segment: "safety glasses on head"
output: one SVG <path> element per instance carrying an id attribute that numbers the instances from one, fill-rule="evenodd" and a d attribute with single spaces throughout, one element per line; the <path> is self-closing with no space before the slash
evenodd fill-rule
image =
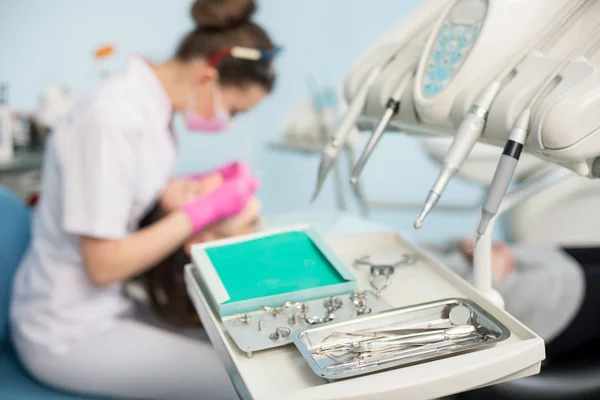
<path id="1" fill-rule="evenodd" d="M 283 49 L 279 47 L 267 50 L 261 50 L 247 47 L 235 46 L 236 47 L 224 48 L 219 50 L 209 57 L 207 63 L 214 67 L 225 57 L 231 57 L 239 59 L 254 61 L 262 61 L 274 59 Z"/>

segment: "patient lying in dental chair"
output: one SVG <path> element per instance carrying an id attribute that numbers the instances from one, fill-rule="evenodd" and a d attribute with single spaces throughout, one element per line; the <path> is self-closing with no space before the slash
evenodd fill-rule
<path id="1" fill-rule="evenodd" d="M 504 297 L 506 310 L 546 340 L 547 358 L 550 362 L 566 357 L 571 352 L 591 343 L 600 343 L 600 248 L 560 248 L 549 246 L 510 246 L 504 243 L 493 243 L 492 254 L 492 273 L 495 287 Z M 440 245 L 426 246 L 431 254 L 468 281 L 472 276 L 473 244 L 471 240 L 464 239 L 459 241 Z"/>
<path id="2" fill-rule="evenodd" d="M 142 284 L 149 307 L 162 321 L 173 327 L 180 328 L 196 327 L 201 325 L 199 318 L 187 294 L 184 279 L 184 266 L 190 262 L 190 249 L 194 243 L 207 242 L 250 233 L 256 230 L 258 226 L 261 208 L 258 198 L 252 198 L 241 213 L 233 217 L 215 223 L 188 240 L 183 247 L 143 274 L 137 277 L 135 281 Z M 200 179 L 183 178 L 172 181 L 164 192 L 160 202 L 147 215 L 140 224 L 140 228 L 152 224 L 166 215 L 169 211 L 178 209 L 198 197 L 205 195 L 218 187 L 223 181 L 216 175 L 209 175 Z"/>

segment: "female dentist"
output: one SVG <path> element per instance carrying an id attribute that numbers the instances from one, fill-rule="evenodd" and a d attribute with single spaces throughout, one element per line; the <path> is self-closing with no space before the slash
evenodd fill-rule
<path id="1" fill-rule="evenodd" d="M 245 168 L 227 168 L 220 172 L 226 176 L 217 189 L 144 229 L 135 231 L 142 217 L 154 206 L 172 175 L 177 149 L 171 126 L 173 111 L 185 113 L 189 131 L 218 132 L 226 128 L 231 117 L 254 107 L 270 92 L 274 81 L 271 59 L 277 51 L 265 31 L 250 19 L 256 7 L 253 0 L 197 0 L 191 9 L 197 27 L 184 38 L 173 59 L 157 67 L 142 59 L 132 59 L 125 74 L 108 80 L 89 96 L 77 104 L 49 139 L 43 173 L 41 199 L 34 220 L 32 244 L 15 278 L 11 311 L 13 341 L 22 362 L 34 377 L 51 386 L 80 393 L 118 398 L 153 399 L 203 399 L 236 398 L 232 385 L 209 343 L 157 328 L 137 320 L 130 301 L 122 295 L 124 282 L 143 272 L 180 247 L 190 236 L 216 221 L 235 215 L 243 210 L 258 184 Z"/>

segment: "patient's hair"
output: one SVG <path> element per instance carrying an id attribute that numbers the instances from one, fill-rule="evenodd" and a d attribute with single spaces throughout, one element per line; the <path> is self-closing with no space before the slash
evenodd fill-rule
<path id="1" fill-rule="evenodd" d="M 186 254 L 182 247 L 151 268 L 134 279 L 143 285 L 149 298 L 150 307 L 160 318 L 177 327 L 188 327 L 201 326 L 200 320 L 187 293 L 184 280 L 184 266 L 190 262 L 190 258 Z M 157 204 L 140 223 L 140 228 L 146 227 L 160 220 L 165 214 Z"/>

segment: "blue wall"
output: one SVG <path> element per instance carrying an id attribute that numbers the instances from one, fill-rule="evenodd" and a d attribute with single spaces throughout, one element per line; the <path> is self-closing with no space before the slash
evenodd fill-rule
<path id="1" fill-rule="evenodd" d="M 347 68 L 369 44 L 417 4 L 417 0 L 262 0 L 258 19 L 286 50 L 277 63 L 281 72 L 276 92 L 254 112 L 237 120 L 231 132 L 224 136 L 212 138 L 186 135 L 179 120 L 178 129 L 183 150 L 177 172 L 207 169 L 246 153 L 250 143 L 252 164 L 262 178 L 263 188 L 261 195 L 267 215 L 308 208 L 332 209 L 335 205 L 331 181 L 316 204 L 309 206 L 308 201 L 312 192 L 318 163 L 318 158 L 275 153 L 265 147 L 266 143 L 277 139 L 286 111 L 308 96 L 306 77 L 314 73 L 322 83 L 341 86 Z M 159 63 L 171 55 L 178 40 L 191 26 L 188 0 L 0 0 L 0 14 L 4 17 L 0 27 L 0 81 L 10 82 L 10 101 L 15 107 L 34 110 L 40 91 L 46 86 L 59 83 L 67 85 L 75 95 L 86 91 L 99 81 L 98 70 L 91 56 L 93 49 L 100 44 L 114 43 L 118 53 L 111 63 L 113 71 L 121 70 L 128 53 L 143 53 Z M 368 195 L 388 199 L 423 200 L 437 172 L 437 167 L 427 159 L 417 141 L 400 135 L 386 137 L 364 174 L 365 188 Z M 372 218 L 387 223 L 417 239 L 428 240 L 472 233 L 476 220 L 475 214 L 453 214 L 435 213 L 418 235 L 410 228 L 417 211 L 374 211 Z M 479 188 L 455 180 L 444 197 L 449 202 L 474 202 L 481 194 Z"/>

